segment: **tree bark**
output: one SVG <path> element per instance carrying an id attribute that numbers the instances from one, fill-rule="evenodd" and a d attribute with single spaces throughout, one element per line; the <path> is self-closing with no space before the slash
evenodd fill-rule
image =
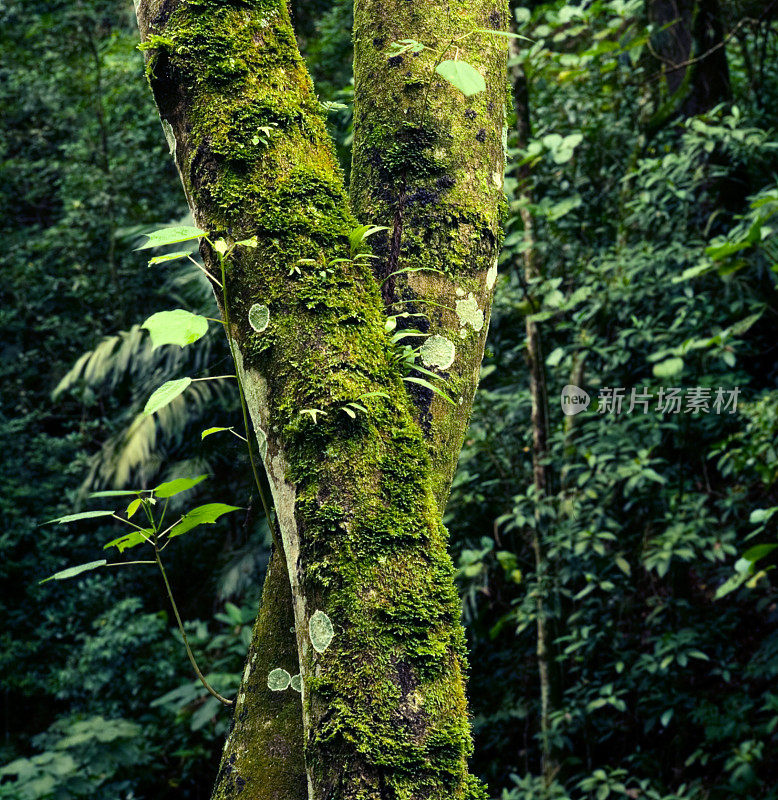
<path id="1" fill-rule="evenodd" d="M 382 294 L 388 314 L 408 313 L 422 315 L 401 320 L 399 326 L 422 329 L 431 341 L 456 350 L 451 365 L 435 366 L 433 353 L 425 366 L 445 377 L 455 405 L 417 384 L 411 391 L 416 417 L 428 441 L 435 493 L 442 514 L 453 478 L 480 373 L 501 239 L 500 221 L 504 200 L 503 191 L 507 48 L 505 38 L 487 31 L 507 28 L 508 6 L 501 0 L 475 0 L 469 3 L 410 3 L 405 0 L 356 0 L 354 21 L 355 127 L 350 195 L 353 209 L 361 218 L 390 228 L 375 238 L 374 274 L 382 284 Z M 438 61 L 459 58 L 474 66 L 486 79 L 486 90 L 469 98 L 455 91 L 433 71 Z M 426 49 L 394 56 L 387 52 L 393 42 L 415 38 Z"/>
<path id="2" fill-rule="evenodd" d="M 541 329 L 537 321 L 528 313 L 525 322 L 528 373 L 531 404 L 533 477 L 534 495 L 534 527 L 528 531 L 528 540 L 533 553 L 537 585 L 535 600 L 536 616 L 536 653 L 540 694 L 539 724 L 541 737 L 541 765 L 545 788 L 549 787 L 560 770 L 551 745 L 551 714 L 559 702 L 550 670 L 552 639 L 549 630 L 546 599 L 548 584 L 548 563 L 543 547 L 542 533 L 545 522 L 542 511 L 548 484 L 546 461 L 548 454 L 548 395 Z M 514 109 L 516 114 L 517 146 L 525 151 L 531 138 L 529 82 L 525 68 L 517 63 L 511 70 Z M 542 276 L 542 268 L 536 247 L 534 219 L 530 209 L 525 203 L 520 209 L 525 241 L 522 270 L 525 285 L 530 286 Z M 523 196 L 534 202 L 531 170 L 527 163 L 518 167 L 516 174 Z M 519 55 L 517 46 L 512 41 L 511 48 L 514 60 Z"/>
<path id="3" fill-rule="evenodd" d="M 316 98 L 296 47 L 285 4 L 280 0 L 235 3 L 192 0 L 139 2 L 138 19 L 148 56 L 148 76 L 197 225 L 230 241 L 258 235 L 257 249 L 238 247 L 227 268 L 227 294 L 236 359 L 275 499 L 293 604 L 300 669 L 308 798 L 483 798 L 483 790 L 465 767 L 471 744 L 464 690 L 464 636 L 459 620 L 459 605 L 435 492 L 436 480 L 385 329 L 386 317 L 379 288 L 364 260 L 350 259 L 347 235 L 355 226 Z M 273 651 L 260 656 L 258 632 L 235 708 L 235 727 L 220 775 L 217 796 L 270 797 L 261 720 L 270 708 L 261 683 Z M 318 611 L 331 620 L 336 634 L 327 650 L 313 648 L 308 625 Z M 248 322 L 248 309 L 257 302 L 270 308 L 270 325 L 259 333 Z M 369 409 L 353 418 L 343 408 L 356 400 Z M 206 243 L 200 248 L 207 267 L 213 271 L 214 254 Z M 284 701 L 296 705 L 297 697 L 288 691 Z"/>

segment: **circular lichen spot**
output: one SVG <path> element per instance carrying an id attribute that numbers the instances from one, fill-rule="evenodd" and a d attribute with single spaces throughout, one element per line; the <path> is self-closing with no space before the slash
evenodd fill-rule
<path id="1" fill-rule="evenodd" d="M 301 693 L 302 687 L 301 675 L 299 673 L 291 677 L 291 687 L 295 692 Z"/>
<path id="2" fill-rule="evenodd" d="M 325 651 L 330 644 L 334 636 L 334 629 L 331 621 L 327 614 L 318 609 L 312 616 L 309 621 L 309 633 L 312 644 L 317 653 L 321 653 Z"/>
<path id="3" fill-rule="evenodd" d="M 484 316 L 483 311 L 479 308 L 476 300 L 471 292 L 466 299 L 456 301 L 456 312 L 459 318 L 461 327 L 471 326 L 476 333 L 484 328 Z"/>
<path id="4" fill-rule="evenodd" d="M 253 304 L 248 313 L 248 320 L 253 330 L 258 333 L 262 333 L 268 326 L 270 317 L 269 307 L 263 304 Z"/>
<path id="5" fill-rule="evenodd" d="M 289 672 L 284 669 L 276 668 L 269 673 L 267 681 L 268 688 L 272 691 L 284 691 L 291 685 L 291 676 Z"/>
<path id="6" fill-rule="evenodd" d="M 421 357 L 425 365 L 443 370 L 448 369 L 452 364 L 455 358 L 456 353 L 455 344 L 445 337 L 437 334 L 429 337 L 422 346 L 420 350 Z"/>

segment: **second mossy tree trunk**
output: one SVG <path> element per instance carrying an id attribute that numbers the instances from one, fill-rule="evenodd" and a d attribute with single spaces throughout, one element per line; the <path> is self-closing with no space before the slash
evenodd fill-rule
<path id="1" fill-rule="evenodd" d="M 395 297 L 380 289 L 386 262 L 379 259 L 376 276 L 367 258 L 356 258 L 348 235 L 356 228 L 319 105 L 297 48 L 284 0 L 154 0 L 136 3 L 150 83 L 196 224 L 229 244 L 257 235 L 257 248 L 237 246 L 227 265 L 225 287 L 214 290 L 231 323 L 228 330 L 273 494 L 285 552 L 275 555 L 243 681 L 234 708 L 235 721 L 215 791 L 216 797 L 288 798 L 376 800 L 484 797 L 483 787 L 466 771 L 472 745 L 464 690 L 465 648 L 457 593 L 440 513 L 472 400 L 483 345 L 499 234 L 497 223 L 503 161 L 501 138 L 506 78 L 504 44 L 487 31 L 505 24 L 504 9 L 454 2 L 426 4 L 424 19 L 437 12 L 447 27 L 423 32 L 431 59 L 404 88 L 420 115 L 421 141 L 414 142 L 414 159 L 438 188 L 438 200 L 427 204 L 439 235 L 453 245 L 422 246 L 435 254 L 426 262 L 412 261 L 424 226 L 421 202 L 408 216 L 408 266 L 434 269 L 444 288 L 410 287 L 408 299 L 420 309 L 442 306 L 440 315 L 427 314 L 429 330 L 441 331 L 421 362 L 448 382 L 455 412 L 435 413 L 428 398 L 410 400 L 397 346 L 386 332 Z M 266 669 L 295 669 L 283 639 L 285 580 L 290 588 L 302 694 L 269 692 Z M 403 193 L 430 189 L 408 173 L 405 160 L 383 214 L 362 205 L 360 222 L 392 224 L 392 241 L 398 233 L 397 207 L 412 208 Z M 468 98 L 435 74 L 435 64 L 460 59 L 474 64 L 487 88 Z M 447 112 L 480 121 L 474 155 L 459 168 L 448 156 L 458 133 L 443 127 Z M 357 137 L 379 118 L 382 88 L 357 82 Z M 358 19 L 368 34 L 370 13 L 394 35 L 408 24 L 404 38 L 418 38 L 413 16 L 394 28 L 391 18 L 415 3 L 384 3 Z M 305 771 L 294 745 L 294 720 L 301 710 Z M 406 274 L 401 240 L 390 271 Z M 373 92 L 377 110 L 360 116 L 360 102 Z M 215 252 L 203 244 L 202 256 L 215 277 Z M 260 305 L 266 325 L 251 324 L 249 310 Z M 355 164 L 355 186 L 368 167 Z"/>

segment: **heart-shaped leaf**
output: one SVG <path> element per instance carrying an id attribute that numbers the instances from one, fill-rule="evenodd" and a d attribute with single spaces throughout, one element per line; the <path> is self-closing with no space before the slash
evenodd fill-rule
<path id="1" fill-rule="evenodd" d="M 169 343 L 183 347 L 198 340 L 208 332 L 208 322 L 206 318 L 182 309 L 158 312 L 149 317 L 141 326 L 149 331 L 152 343 L 152 350 Z"/>
<path id="2" fill-rule="evenodd" d="M 437 73 L 468 97 L 486 90 L 484 78 L 476 69 L 467 62 L 456 60 L 444 60 L 434 69 Z"/>

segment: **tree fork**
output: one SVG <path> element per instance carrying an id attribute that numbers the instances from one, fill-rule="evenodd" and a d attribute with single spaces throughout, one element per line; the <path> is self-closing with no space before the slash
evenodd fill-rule
<path id="1" fill-rule="evenodd" d="M 464 636 L 458 620 L 459 606 L 425 446 L 384 332 L 385 316 L 378 287 L 362 261 L 331 261 L 348 255 L 347 232 L 354 227 L 319 107 L 295 44 L 285 4 L 278 0 L 237 4 L 184 0 L 138 4 L 138 17 L 148 56 L 149 79 L 197 225 L 232 238 L 258 234 L 257 250 L 238 250 L 229 263 L 231 335 L 279 515 L 293 600 L 302 679 L 308 792 L 310 798 L 481 797 L 484 791 L 465 769 L 471 745 L 464 691 Z M 230 764 L 231 795 L 249 788 L 258 797 L 264 779 L 260 769 L 249 775 L 255 742 L 235 743 L 243 761 Z M 315 651 L 307 634 L 309 619 L 320 609 L 334 622 L 336 637 L 325 653 Z M 259 334 L 248 324 L 248 308 L 259 301 L 271 308 L 270 326 Z M 368 401 L 369 413 L 353 420 L 340 409 L 369 391 L 389 395 Z M 251 711 L 240 689 L 235 715 Z M 214 254 L 204 245 L 203 260 L 213 270 Z M 300 268 L 300 258 L 318 262 Z"/>

